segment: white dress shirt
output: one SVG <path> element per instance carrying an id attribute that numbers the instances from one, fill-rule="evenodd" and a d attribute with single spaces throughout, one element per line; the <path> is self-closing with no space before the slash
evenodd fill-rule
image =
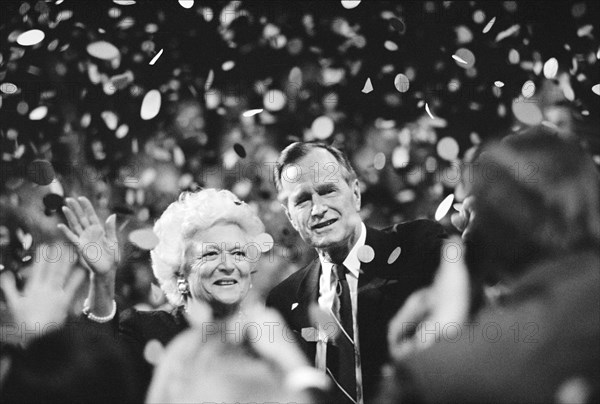
<path id="1" fill-rule="evenodd" d="M 357 314 L 358 298 L 357 293 L 361 262 L 358 258 L 358 250 L 365 245 L 366 235 L 366 226 L 361 222 L 361 233 L 356 243 L 352 248 L 343 263 L 349 271 L 346 277 L 350 291 L 352 305 L 353 325 L 353 330 L 355 349 L 356 379 L 357 389 L 357 403 L 363 403 L 362 392 L 362 376 L 360 355 L 359 334 L 357 319 Z M 331 312 L 335 295 L 336 295 L 336 289 L 331 287 L 331 275 L 333 263 L 326 261 L 319 255 L 322 271 L 319 281 L 319 294 L 318 303 L 321 309 L 327 312 Z M 326 335 L 321 332 L 319 342 L 317 343 L 316 360 L 317 367 L 325 371 L 324 367 L 327 347 Z"/>

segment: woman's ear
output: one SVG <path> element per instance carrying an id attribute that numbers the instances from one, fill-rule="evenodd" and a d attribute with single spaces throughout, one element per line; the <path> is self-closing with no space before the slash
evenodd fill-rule
<path id="1" fill-rule="evenodd" d="M 351 183 L 351 187 L 354 198 L 354 202 L 356 211 L 360 211 L 361 207 L 361 196 L 360 185 L 358 179 L 356 179 Z"/>

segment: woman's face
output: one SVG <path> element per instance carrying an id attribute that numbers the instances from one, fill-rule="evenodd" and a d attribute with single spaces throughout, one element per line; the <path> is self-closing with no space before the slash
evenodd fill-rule
<path id="1" fill-rule="evenodd" d="M 221 307 L 238 306 L 247 294 L 251 283 L 251 270 L 255 261 L 249 252 L 249 239 L 246 233 L 236 224 L 214 224 L 211 228 L 196 234 L 195 240 L 190 243 L 186 251 L 186 258 L 190 268 L 190 273 L 188 279 L 193 298 L 206 302 L 214 308 Z"/>

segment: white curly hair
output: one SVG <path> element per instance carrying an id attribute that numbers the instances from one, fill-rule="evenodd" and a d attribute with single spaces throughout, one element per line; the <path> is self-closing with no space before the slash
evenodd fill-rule
<path id="1" fill-rule="evenodd" d="M 152 228 L 160 241 L 151 252 L 151 258 L 153 272 L 170 303 L 176 306 L 182 306 L 185 302 L 185 296 L 179 291 L 177 280 L 180 274 L 186 276 L 190 274 L 180 272 L 185 266 L 185 251 L 187 243 L 198 233 L 211 227 L 216 223 L 231 223 L 237 225 L 252 238 L 264 232 L 265 228 L 262 222 L 251 208 L 246 203 L 242 202 L 229 190 L 205 189 L 197 192 L 183 192 L 176 202 L 171 203 Z"/>

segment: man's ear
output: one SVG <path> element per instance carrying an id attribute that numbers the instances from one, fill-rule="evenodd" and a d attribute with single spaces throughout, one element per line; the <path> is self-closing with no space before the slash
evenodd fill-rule
<path id="1" fill-rule="evenodd" d="M 281 205 L 289 222 L 290 222 L 295 230 L 298 231 L 298 229 L 292 218 L 286 205 L 282 203 Z"/>
<path id="2" fill-rule="evenodd" d="M 354 179 L 352 183 L 351 182 L 351 187 L 354 198 L 354 202 L 356 211 L 360 211 L 361 205 L 361 198 L 360 185 L 358 179 Z"/>

